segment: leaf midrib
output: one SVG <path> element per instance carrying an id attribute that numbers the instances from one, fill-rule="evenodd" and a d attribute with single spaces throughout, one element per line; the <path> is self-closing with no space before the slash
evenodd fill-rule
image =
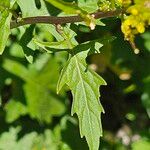
<path id="1" fill-rule="evenodd" d="M 75 58 L 77 69 L 79 76 L 79 77 L 81 81 L 82 88 L 84 93 L 84 96 L 87 108 L 89 108 L 86 97 L 88 97 L 86 95 L 84 83 L 82 78 L 79 65 L 78 61 L 77 56 L 74 56 Z M 92 131 L 92 126 L 90 122 L 89 120 L 90 128 L 90 132 L 92 136 L 92 132 L 91 129 Z M 87 109 L 88 111 L 88 115 L 90 118 L 91 121 L 91 117 L 89 109 Z M 92 140 L 92 144 L 93 142 L 93 138 L 91 135 Z M 93 144 L 92 145 L 93 148 Z M 85 108 L 84 107 L 84 109 L 85 109 Z"/>

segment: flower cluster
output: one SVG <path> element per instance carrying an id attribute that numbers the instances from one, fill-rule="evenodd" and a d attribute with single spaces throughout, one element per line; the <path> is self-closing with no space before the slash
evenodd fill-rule
<path id="1" fill-rule="evenodd" d="M 146 27 L 149 25 L 150 25 L 150 0 L 135 0 L 135 4 L 131 6 L 127 9 L 127 12 L 129 15 L 124 16 L 124 21 L 123 21 L 121 29 L 125 36 L 125 39 L 131 42 L 132 43 L 134 43 L 135 35 L 141 33 L 143 33 L 144 32 Z"/>

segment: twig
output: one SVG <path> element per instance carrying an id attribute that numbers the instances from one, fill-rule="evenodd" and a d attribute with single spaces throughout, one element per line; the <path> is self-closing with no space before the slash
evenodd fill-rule
<path id="1" fill-rule="evenodd" d="M 34 17 L 22 18 L 22 19 L 18 21 L 19 20 L 15 20 L 11 21 L 10 26 L 11 29 L 16 28 L 20 26 L 26 25 L 29 24 L 43 23 L 46 24 L 62 24 L 69 23 L 82 22 L 84 19 L 80 16 L 68 16 L 62 17 L 46 16 L 38 16 Z M 96 12 L 90 15 L 93 15 L 95 19 L 103 18 L 114 17 L 121 15 L 124 11 L 123 9 L 119 9 L 119 10 L 104 12 Z"/>

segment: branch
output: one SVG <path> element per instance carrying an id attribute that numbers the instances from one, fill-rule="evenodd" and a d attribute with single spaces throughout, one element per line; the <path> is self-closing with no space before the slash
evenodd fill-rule
<path id="1" fill-rule="evenodd" d="M 20 26 L 26 25 L 29 24 L 43 23 L 46 24 L 57 24 L 55 25 L 60 24 L 70 23 L 81 22 L 85 20 L 80 16 L 79 15 L 77 16 L 70 16 L 62 17 L 46 16 L 38 16 L 34 17 L 22 18 L 20 21 L 16 20 L 11 21 L 10 26 L 11 29 L 16 28 Z M 90 14 L 93 15 L 95 19 L 99 19 L 111 17 L 115 17 L 121 15 L 124 11 L 123 9 L 119 9 L 119 10 L 104 12 L 97 12 Z"/>

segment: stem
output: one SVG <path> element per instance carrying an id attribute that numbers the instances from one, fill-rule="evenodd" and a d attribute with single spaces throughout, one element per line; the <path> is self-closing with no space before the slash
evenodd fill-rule
<path id="1" fill-rule="evenodd" d="M 37 16 L 35 17 L 22 18 L 20 21 L 15 20 L 11 21 L 10 26 L 11 29 L 16 28 L 20 26 L 31 24 L 41 23 L 48 24 L 57 24 L 55 25 L 59 24 L 72 23 L 85 21 L 83 20 L 85 19 L 80 16 L 70 16 L 62 17 L 46 16 Z M 111 17 L 115 17 L 121 15 L 124 11 L 123 9 L 119 9 L 119 10 L 104 12 L 97 12 L 90 14 L 93 15 L 95 19 Z"/>

